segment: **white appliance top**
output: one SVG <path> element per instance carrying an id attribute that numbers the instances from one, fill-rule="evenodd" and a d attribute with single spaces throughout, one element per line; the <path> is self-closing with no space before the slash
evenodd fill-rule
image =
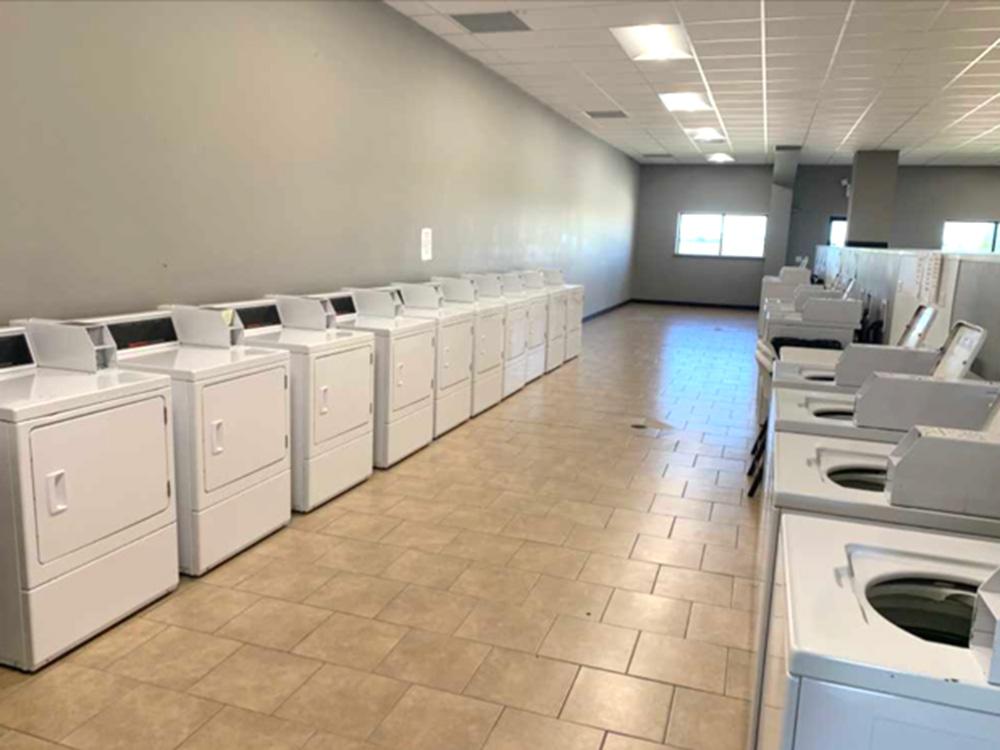
<path id="1" fill-rule="evenodd" d="M 95 368 L 95 372 L 37 365 L 26 331 L 19 327 L 0 328 L 0 421 L 18 422 L 147 392 L 170 386 L 167 377 L 120 370 L 116 367 Z"/>
<path id="2" fill-rule="evenodd" d="M 786 346 L 781 349 L 779 361 L 795 364 L 826 369 L 832 371 L 843 354 L 843 350 L 802 347 L 790 347 Z"/>
<path id="3" fill-rule="evenodd" d="M 272 347 L 299 354 L 318 355 L 356 347 L 373 340 L 373 335 L 367 332 L 349 329 L 327 328 L 301 328 L 286 325 L 281 313 L 282 303 L 287 300 L 320 306 L 321 301 L 313 298 L 295 298 L 276 297 L 257 300 L 209 305 L 208 307 L 235 310 L 243 325 L 246 341 L 252 345 L 268 348 Z M 322 317 L 324 311 L 317 306 L 317 316 Z"/>
<path id="4" fill-rule="evenodd" d="M 980 350 L 985 342 L 986 332 L 984 328 L 960 320 L 954 326 L 943 348 L 941 357 L 932 374 L 934 378 L 944 380 L 963 378 L 967 376 Z"/>
<path id="5" fill-rule="evenodd" d="M 175 347 L 146 353 L 137 350 L 129 353 L 120 353 L 120 367 L 167 374 L 178 380 L 195 381 L 240 373 L 247 370 L 279 364 L 288 360 L 288 353 L 280 350 L 238 345 L 228 349 L 188 345 L 179 345 Z"/>
<path id="6" fill-rule="evenodd" d="M 970 649 L 946 642 L 951 634 L 960 637 L 964 605 L 975 599 L 975 590 L 1000 564 L 1000 541 L 973 539 L 956 535 L 791 514 L 783 517 L 779 555 L 783 555 L 788 619 L 788 669 L 792 674 L 890 694 L 992 713 L 1000 713 L 1000 687 L 989 684 Z"/>
<path id="7" fill-rule="evenodd" d="M 110 368 L 91 373 L 51 368 L 30 368 L 0 376 L 0 421 L 19 422 L 159 389 L 169 385 L 169 379 L 163 376 Z"/>
<path id="8" fill-rule="evenodd" d="M 118 360 L 120 368 L 165 374 L 176 380 L 195 381 L 235 374 L 252 369 L 280 363 L 288 360 L 287 352 L 241 345 L 221 346 L 209 346 L 178 343 L 178 334 L 170 310 L 88 319 L 88 322 L 102 323 L 107 326 L 118 350 Z M 203 314 L 218 313 L 223 320 L 221 311 L 203 310 Z M 188 308 L 186 312 L 200 312 Z M 223 326 L 222 333 L 227 333 Z"/>
<path id="9" fill-rule="evenodd" d="M 460 307 L 452 305 L 445 305 L 442 293 L 439 287 L 432 283 L 417 284 L 407 283 L 398 283 L 393 286 L 400 292 L 404 307 L 404 315 L 410 317 L 435 319 L 442 325 L 472 320 L 475 311 L 469 307 Z"/>
<path id="10" fill-rule="evenodd" d="M 832 393 L 783 388 L 776 388 L 772 394 L 772 423 L 776 431 L 845 438 L 869 441 L 897 443 L 905 433 L 899 431 L 860 427 L 853 422 L 857 397 L 853 394 Z"/>
<path id="11" fill-rule="evenodd" d="M 345 328 L 329 329 L 325 331 L 289 328 L 283 328 L 276 331 L 247 331 L 247 339 L 252 345 L 264 347 L 274 347 L 295 353 L 316 355 L 353 348 L 373 340 L 374 336 L 370 332 Z"/>
<path id="12" fill-rule="evenodd" d="M 774 437 L 773 458 L 774 463 L 772 492 L 767 501 L 786 512 L 805 512 L 1000 538 L 1000 520 L 892 505 L 884 486 L 889 453 L 896 447 L 891 443 L 881 443 L 785 432 L 777 432 Z"/>

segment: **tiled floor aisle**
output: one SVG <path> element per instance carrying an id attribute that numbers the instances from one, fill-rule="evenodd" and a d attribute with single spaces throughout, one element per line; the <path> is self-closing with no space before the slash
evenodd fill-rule
<path id="1" fill-rule="evenodd" d="M 754 317 L 747 313 L 632 304 L 586 325 L 584 355 L 390 471 L 306 517 L 198 581 L 186 580 L 175 594 L 33 677 L 0 671 L 0 748 L 97 748 L 266 748 L 438 750 L 653 750 L 665 742 L 671 747 L 711 750 L 741 749 L 745 713 L 749 578 L 755 534 L 753 510 L 741 496 L 753 397 Z"/>

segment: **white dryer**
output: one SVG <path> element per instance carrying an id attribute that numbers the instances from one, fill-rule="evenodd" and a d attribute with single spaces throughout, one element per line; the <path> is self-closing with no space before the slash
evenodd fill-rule
<path id="1" fill-rule="evenodd" d="M 789 514 L 781 521 L 779 574 L 775 581 L 772 636 L 767 645 L 764 705 L 758 747 L 766 750 L 986 750 L 1000 744 L 1000 680 L 990 669 L 1000 665 L 1000 650 L 996 643 L 996 573 L 1000 565 L 1000 541 L 975 539 L 944 533 Z M 974 628 L 984 621 L 992 621 L 991 639 L 985 640 Z"/>
<path id="2" fill-rule="evenodd" d="M 289 435 L 289 354 L 284 351 L 242 345 L 243 331 L 239 318 L 231 311 L 208 310 L 195 307 L 177 306 L 157 311 L 89 319 L 85 322 L 106 324 L 116 346 L 120 368 L 170 376 L 172 382 L 174 443 L 177 471 L 177 503 L 181 571 L 197 577 L 288 523 L 291 513 L 291 489 Z"/>
<path id="3" fill-rule="evenodd" d="M 568 292 L 563 286 L 547 285 L 542 271 L 534 270 L 520 271 L 522 285 L 527 296 L 539 298 L 543 295 L 546 302 L 545 310 L 544 339 L 545 352 L 543 372 L 538 374 L 551 371 L 560 366 L 566 359 L 566 329 Z M 535 313 L 529 312 L 529 344 L 538 332 L 532 332 L 530 325 L 538 326 Z M 532 378 L 536 369 L 529 368 L 529 382 Z M 536 305 L 533 301 L 531 310 Z"/>
<path id="4" fill-rule="evenodd" d="M 471 397 L 471 414 L 475 416 L 499 402 L 503 396 L 504 352 L 506 320 L 506 305 L 500 298 L 480 296 L 477 281 L 469 278 L 435 277 L 434 282 L 442 292 L 445 306 L 473 311 L 474 317 L 474 337 Z"/>
<path id="5" fill-rule="evenodd" d="M 502 300 L 505 306 L 505 327 L 503 397 L 506 398 L 523 388 L 526 382 L 527 372 L 528 307 L 526 298 L 521 294 L 519 278 L 512 277 L 505 283 L 498 274 L 464 274 L 463 277 L 473 279 L 477 284 L 481 298 Z"/>
<path id="6" fill-rule="evenodd" d="M 434 437 L 437 438 L 471 418 L 475 314 L 473 310 L 444 304 L 443 295 L 439 287 L 431 283 L 417 284 L 399 282 L 392 285 L 401 295 L 406 317 L 433 319 L 436 326 L 436 357 L 434 387 Z"/>
<path id="7" fill-rule="evenodd" d="M 584 286 L 577 284 L 569 284 L 565 282 L 562 271 L 554 269 L 545 269 L 543 273 L 545 284 L 551 288 L 562 288 L 566 291 L 565 336 L 565 359 L 567 360 L 577 357 L 580 353 L 582 346 L 582 327 L 584 308 Z"/>
<path id="8" fill-rule="evenodd" d="M 527 322 L 525 352 L 525 382 L 531 382 L 546 373 L 547 361 L 549 296 L 540 279 L 532 277 L 532 283 L 537 284 L 532 288 L 528 287 L 525 273 L 520 271 L 511 271 L 501 275 L 505 298 L 522 301 L 526 309 Z M 564 337 L 559 340 L 564 343 Z"/>
<path id="9" fill-rule="evenodd" d="M 170 381 L 165 376 L 124 371 L 116 367 L 114 346 L 106 327 L 27 321 L 27 328 L 0 328 L 0 466 L 0 512 L 5 520 L 0 526 L 0 663 L 31 672 L 176 587 L 178 579 Z"/>
<path id="10" fill-rule="evenodd" d="M 208 305 L 204 307 L 237 312 L 245 332 L 245 340 L 253 346 L 287 351 L 290 356 L 291 450 L 292 508 L 300 512 L 308 512 L 367 479 L 373 472 L 374 450 L 374 336 L 369 332 L 336 327 L 336 313 L 328 300 L 284 295 L 274 295 L 265 299 Z"/>
<path id="11" fill-rule="evenodd" d="M 436 347 L 436 324 L 433 320 L 404 316 L 402 299 L 398 291 L 393 289 L 353 289 L 313 296 L 329 300 L 337 313 L 338 321 L 350 328 L 371 332 L 375 337 L 375 467 L 387 468 L 432 442 L 433 437 Z"/>

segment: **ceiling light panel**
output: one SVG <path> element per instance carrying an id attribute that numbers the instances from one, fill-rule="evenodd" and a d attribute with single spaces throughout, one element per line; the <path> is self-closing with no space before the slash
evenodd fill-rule
<path id="1" fill-rule="evenodd" d="M 642 25 L 611 28 L 611 32 L 629 58 L 635 61 L 665 61 L 691 59 L 692 54 L 683 30 L 679 25 L 663 24 Z"/>
<path id="2" fill-rule="evenodd" d="M 711 153 L 707 158 L 707 161 L 716 164 L 724 164 L 731 163 L 735 161 L 734 157 L 724 152 Z"/>
<path id="3" fill-rule="evenodd" d="M 701 93 L 693 92 L 674 92 L 670 93 L 662 93 L 658 96 L 668 111 L 675 112 L 691 112 L 710 111 L 712 108 Z"/>
<path id="4" fill-rule="evenodd" d="M 694 128 L 686 129 L 686 132 L 693 140 L 701 142 L 720 142 L 725 140 L 724 136 L 715 128 L 709 127 Z"/>

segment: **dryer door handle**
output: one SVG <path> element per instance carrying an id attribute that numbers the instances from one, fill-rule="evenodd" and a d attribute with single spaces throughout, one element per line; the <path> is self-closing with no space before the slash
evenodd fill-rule
<path id="1" fill-rule="evenodd" d="M 224 423 L 222 419 L 214 420 L 211 424 L 211 451 L 212 455 L 218 455 L 224 452 Z"/>
<path id="2" fill-rule="evenodd" d="M 397 382 L 397 386 L 403 386 L 403 371 L 405 363 L 402 362 L 397 365 L 397 371 L 398 375 Z"/>
<path id="3" fill-rule="evenodd" d="M 68 509 L 68 497 L 66 471 L 61 469 L 46 474 L 46 493 L 48 508 L 50 515 L 57 515 L 63 513 Z"/>
<path id="4" fill-rule="evenodd" d="M 324 415 L 328 414 L 330 410 L 329 403 L 329 386 L 324 385 L 320 387 L 320 407 L 319 411 L 320 415 Z"/>

